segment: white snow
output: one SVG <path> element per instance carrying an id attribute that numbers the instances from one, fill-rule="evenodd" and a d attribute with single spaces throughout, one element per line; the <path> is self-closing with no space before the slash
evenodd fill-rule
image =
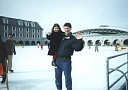
<path id="1" fill-rule="evenodd" d="M 37 46 L 26 46 L 23 48 L 19 46 L 17 46 L 16 49 L 17 53 L 13 58 L 13 65 L 14 73 L 10 73 L 8 74 L 9 82 L 9 90 L 56 90 L 55 81 L 54 71 L 54 67 L 52 66 L 51 65 L 52 56 L 48 56 L 47 54 L 48 50 L 48 47 L 46 46 L 43 47 L 43 50 L 40 49 L 42 48 L 37 48 Z M 114 51 L 114 47 L 110 47 L 104 46 L 99 47 L 99 52 L 95 52 L 93 45 L 90 50 L 86 45 L 85 48 L 83 50 L 79 52 L 75 52 L 73 56 L 72 57 L 72 76 L 73 86 L 73 90 L 106 90 L 106 60 L 108 56 L 111 56 L 126 52 L 127 51 Z M 113 67 L 114 67 L 121 63 L 125 60 L 126 62 L 126 56 L 122 56 L 122 57 L 115 59 L 109 60 L 111 61 L 110 66 Z M 112 73 L 110 83 L 112 83 L 117 77 L 121 75 L 121 74 L 117 72 L 113 74 Z M 111 90 L 117 90 L 124 81 L 125 79 L 123 78 L 118 84 L 114 86 Z M 63 77 L 63 90 L 66 90 L 65 85 L 64 74 Z M 5 84 L 0 86 L 0 90 L 6 90 L 5 85 Z M 126 67 L 122 68 L 125 69 Z"/>

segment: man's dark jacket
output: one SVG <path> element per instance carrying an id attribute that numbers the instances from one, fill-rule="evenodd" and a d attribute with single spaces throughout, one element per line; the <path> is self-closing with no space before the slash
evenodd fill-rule
<path id="1" fill-rule="evenodd" d="M 8 56 L 6 44 L 4 42 L 0 41 L 0 63 L 4 63 L 5 61 L 6 59 L 7 61 Z"/>
<path id="2" fill-rule="evenodd" d="M 6 44 L 4 42 L 0 41 L 0 63 L 1 63 L 3 67 L 3 71 L 6 72 L 6 63 L 8 56 Z"/>
<path id="3" fill-rule="evenodd" d="M 76 52 L 77 51 L 81 51 L 84 47 L 84 41 L 81 39 L 76 39 L 76 37 L 71 34 L 70 36 L 66 37 L 67 36 L 64 37 L 58 50 L 57 56 L 68 57 L 72 56 L 75 49 Z"/>

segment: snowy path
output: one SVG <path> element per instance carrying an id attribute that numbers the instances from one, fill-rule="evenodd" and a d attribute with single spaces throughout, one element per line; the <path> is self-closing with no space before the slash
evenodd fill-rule
<path id="1" fill-rule="evenodd" d="M 13 61 L 13 65 L 14 73 L 9 73 L 9 84 L 10 90 L 56 90 L 55 84 L 54 81 L 55 81 L 54 74 L 54 67 L 51 66 L 51 61 L 52 57 L 47 55 L 48 48 L 46 47 L 45 46 L 43 50 L 40 49 L 35 46 L 27 46 L 23 48 L 19 46 L 20 47 L 16 47 L 17 55 L 15 55 Z M 80 52 L 75 52 L 73 57 L 72 58 L 72 72 L 73 86 L 73 90 L 106 90 L 106 57 L 118 54 L 125 52 L 125 51 L 118 52 L 114 51 L 114 47 L 99 47 L 99 52 L 94 52 L 94 47 L 91 47 L 91 49 L 88 49 L 88 47 L 86 47 Z M 115 86 L 112 90 L 116 90 L 118 89 L 121 82 L 119 84 Z M 64 76 L 63 79 L 63 90 L 66 90 L 64 80 Z M 0 88 L 0 90 L 6 90 L 4 85 L 3 84 Z M 120 74 L 117 73 L 116 72 L 112 78 L 113 79 Z M 118 64 L 120 62 L 116 62 L 111 66 Z M 125 59 L 125 57 L 122 57 L 121 60 L 122 62 L 122 59 Z"/>

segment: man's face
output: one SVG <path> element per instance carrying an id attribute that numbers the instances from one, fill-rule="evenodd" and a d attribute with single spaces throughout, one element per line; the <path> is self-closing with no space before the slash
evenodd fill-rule
<path id="1" fill-rule="evenodd" d="M 64 29 L 65 35 L 69 35 L 71 30 L 71 28 L 67 26 L 64 26 Z"/>
<path id="2" fill-rule="evenodd" d="M 10 35 L 9 34 L 8 39 L 12 39 L 12 35 Z"/>

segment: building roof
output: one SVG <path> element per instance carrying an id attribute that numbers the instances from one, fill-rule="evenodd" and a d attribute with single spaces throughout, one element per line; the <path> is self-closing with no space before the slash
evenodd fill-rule
<path id="1" fill-rule="evenodd" d="M 106 34 L 128 34 L 128 30 L 114 27 L 105 26 L 101 26 L 99 27 L 91 28 L 79 31 L 82 33 L 90 33 L 103 34 L 101 35 Z"/>
<path id="2" fill-rule="evenodd" d="M 7 24 L 17 26 L 18 25 L 17 21 L 29 22 L 30 23 L 35 23 L 35 27 L 39 29 L 43 29 L 42 30 L 44 29 L 37 23 L 39 22 L 25 20 L 21 19 L 12 18 L 3 16 L 0 16 L 0 19 L 3 18 L 7 18 L 9 21 L 9 23 Z M 0 22 L 1 24 L 2 20 L 0 20 Z M 10 22 L 11 22 L 11 23 L 10 24 Z M 23 22 L 23 24 L 24 24 L 24 23 Z"/>

